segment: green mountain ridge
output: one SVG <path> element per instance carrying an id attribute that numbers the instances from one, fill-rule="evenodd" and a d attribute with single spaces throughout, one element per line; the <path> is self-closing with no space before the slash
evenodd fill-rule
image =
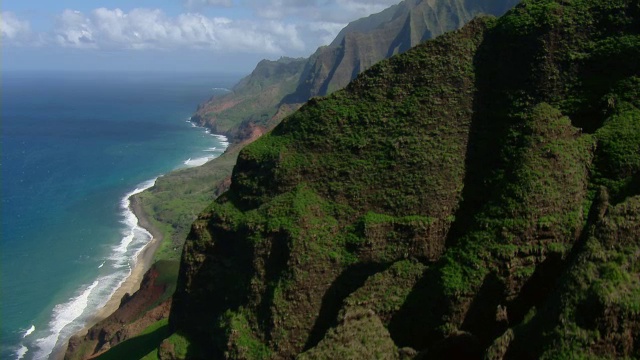
<path id="1" fill-rule="evenodd" d="M 240 151 L 229 191 L 216 200 L 193 225 L 183 252 L 178 285 L 173 301 L 169 324 L 184 343 L 179 358 L 281 359 L 370 358 L 465 358 L 472 359 L 603 358 L 640 356 L 640 67 L 640 3 L 632 0 L 527 0 L 499 19 L 479 18 L 462 28 L 372 66 L 344 89 L 323 98 L 314 98 L 270 132 Z"/>
<path id="2" fill-rule="evenodd" d="M 254 71 L 235 86 L 232 93 L 213 98 L 199 108 L 193 120 L 215 132 L 225 134 L 233 141 L 243 141 L 248 135 L 246 128 L 258 125 L 269 129 L 312 97 L 326 95 L 344 87 L 360 73 L 379 61 L 403 52 L 425 40 L 459 28 L 479 14 L 501 15 L 516 4 L 518 0 L 406 0 L 379 13 L 353 22 L 344 28 L 330 45 L 321 47 L 307 59 L 294 59 L 284 58 L 277 61 L 265 60 L 259 63 Z"/>

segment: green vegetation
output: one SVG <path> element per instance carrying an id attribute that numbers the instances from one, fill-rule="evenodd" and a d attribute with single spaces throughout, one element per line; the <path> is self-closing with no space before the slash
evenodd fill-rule
<path id="1" fill-rule="evenodd" d="M 191 345 L 187 338 L 178 333 L 174 333 L 162 342 L 170 349 L 170 353 L 179 359 L 188 359 L 190 354 L 190 349 Z"/>
<path id="2" fill-rule="evenodd" d="M 352 293 L 345 299 L 343 312 L 347 312 L 354 308 L 362 307 L 371 310 L 387 325 L 392 315 L 401 309 L 412 289 L 423 274 L 427 267 L 423 264 L 414 260 L 402 260 L 393 264 L 386 270 L 375 274 L 369 277 L 361 287 Z"/>
<path id="3" fill-rule="evenodd" d="M 256 339 L 246 319 L 242 313 L 234 313 L 228 310 L 222 317 L 220 326 L 228 330 L 227 336 L 232 345 L 230 350 L 225 355 L 225 357 L 235 358 L 268 359 L 270 356 L 270 351 L 268 347 L 258 339 Z"/>
<path id="4" fill-rule="evenodd" d="M 322 359 L 354 359 L 358 358 L 367 359 L 399 359 L 398 351 L 389 334 L 378 317 L 364 309 L 354 309 L 345 314 L 341 322 L 337 327 L 330 330 L 325 338 L 314 348 L 300 355 L 298 358 L 303 360 Z"/>
<path id="5" fill-rule="evenodd" d="M 640 194 L 640 141 L 640 109 L 626 102 L 619 103 L 614 113 L 596 133 L 599 143 L 597 163 L 599 164 L 598 169 L 602 172 L 597 174 L 598 178 L 596 182 L 607 187 L 611 193 L 612 198 L 618 201 L 635 194 Z"/>
<path id="6" fill-rule="evenodd" d="M 589 237 L 581 248 L 577 249 L 575 256 L 563 278 L 557 291 L 552 294 L 547 307 L 533 315 L 526 325 L 515 328 L 516 340 L 512 347 L 515 355 L 530 351 L 529 345 L 540 349 L 540 358 L 600 358 L 636 356 L 637 352 L 633 340 L 638 318 L 640 314 L 640 283 L 638 279 L 639 266 L 637 260 L 638 239 L 637 235 L 640 228 L 640 198 L 636 196 L 610 208 L 607 214 L 596 226 L 592 226 Z"/>

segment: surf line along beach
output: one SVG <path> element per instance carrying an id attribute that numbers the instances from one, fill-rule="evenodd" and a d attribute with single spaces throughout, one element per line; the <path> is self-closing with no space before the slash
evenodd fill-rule
<path id="1" fill-rule="evenodd" d="M 62 334 L 62 330 L 46 338 L 37 340 L 40 349 L 36 353 L 36 358 L 42 358 L 63 359 L 69 338 L 73 335 L 84 336 L 91 327 L 108 317 L 118 309 L 125 294 L 131 295 L 139 289 L 144 275 L 153 264 L 154 254 L 163 239 L 163 233 L 152 225 L 135 196 L 140 193 L 152 187 L 157 179 L 155 178 L 139 185 L 132 191 L 126 194 L 121 203 L 124 218 L 122 222 L 126 227 L 124 235 L 119 245 L 114 248 L 114 255 L 102 263 L 99 267 L 108 266 L 128 268 L 126 274 L 120 274 L 118 281 L 113 287 L 113 279 L 106 277 L 99 278 L 79 296 L 71 300 L 70 303 L 77 302 L 84 298 L 84 309 L 79 310 L 75 319 L 67 318 L 67 324 L 61 324 L 57 327 L 61 330 L 68 325 L 81 319 L 88 304 L 88 298 L 93 295 L 92 291 L 97 291 L 100 286 L 104 292 L 111 287 L 111 294 L 103 305 L 99 306 L 86 316 L 84 322 L 67 334 Z M 62 307 L 75 308 L 65 303 Z M 103 286 L 98 285 L 105 280 L 107 280 Z M 134 250 L 133 256 L 127 255 Z M 49 346 L 49 354 L 45 354 Z"/>
<path id="2" fill-rule="evenodd" d="M 54 359 L 63 358 L 67 348 L 69 338 L 74 337 L 83 338 L 91 328 L 111 315 L 120 308 L 123 298 L 126 294 L 133 295 L 141 286 L 145 275 L 154 263 L 154 256 L 158 248 L 163 242 L 163 233 L 153 225 L 136 196 L 154 186 L 156 181 L 161 176 L 140 184 L 132 191 L 126 194 L 120 203 L 123 220 L 126 230 L 119 245 L 114 248 L 114 254 L 130 254 L 134 251 L 134 255 L 125 257 L 126 265 L 134 264 L 128 267 L 128 273 L 115 288 L 104 305 L 86 310 L 89 314 L 73 321 L 81 320 L 81 326 L 77 327 L 61 336 L 56 343 L 51 345 L 52 351 L 49 357 Z M 197 157 L 196 161 L 185 162 L 175 170 L 200 166 L 212 159 L 221 155 L 229 145 L 228 139 L 224 135 L 213 134 L 206 128 L 205 133 L 217 139 L 217 146 L 201 150 L 208 155 L 201 157 Z M 99 267 L 108 266 L 112 263 L 112 258 L 102 262 Z M 124 266 L 121 261 L 118 266 Z"/>

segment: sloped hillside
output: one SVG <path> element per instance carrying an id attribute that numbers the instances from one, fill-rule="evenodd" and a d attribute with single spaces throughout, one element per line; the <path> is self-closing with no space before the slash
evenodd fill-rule
<path id="1" fill-rule="evenodd" d="M 484 18 L 371 67 L 343 90 L 311 101 L 240 153 L 230 188 L 195 221 L 184 249 L 178 285 L 171 309 L 170 325 L 188 344 L 181 356 L 236 359 L 415 358 L 522 359 L 640 357 L 640 61 L 640 4 L 632 0 L 527 0 L 500 19 Z"/>

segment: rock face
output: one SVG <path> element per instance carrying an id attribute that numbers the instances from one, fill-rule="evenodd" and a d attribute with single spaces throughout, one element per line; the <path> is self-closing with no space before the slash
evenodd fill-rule
<path id="1" fill-rule="evenodd" d="M 230 188 L 193 225 L 183 253 L 178 287 L 171 307 L 170 325 L 209 358 L 259 359 L 312 358 L 480 358 L 499 359 L 640 356 L 640 64 L 640 7 L 635 0 L 604 1 L 527 0 L 499 19 L 483 18 L 373 66 L 345 88 L 325 98 L 315 98 L 240 153 Z"/>
<path id="2" fill-rule="evenodd" d="M 329 46 L 323 46 L 307 59 L 282 58 L 277 61 L 264 60 L 258 64 L 254 71 L 235 86 L 232 93 L 214 98 L 202 105 L 192 119 L 220 134 L 224 134 L 234 141 L 246 140 L 247 128 L 261 126 L 270 129 L 312 97 L 325 95 L 343 88 L 360 73 L 379 61 L 403 52 L 425 40 L 461 27 L 479 14 L 501 15 L 516 4 L 518 0 L 406 0 L 379 13 L 356 21 L 348 25 Z"/>

